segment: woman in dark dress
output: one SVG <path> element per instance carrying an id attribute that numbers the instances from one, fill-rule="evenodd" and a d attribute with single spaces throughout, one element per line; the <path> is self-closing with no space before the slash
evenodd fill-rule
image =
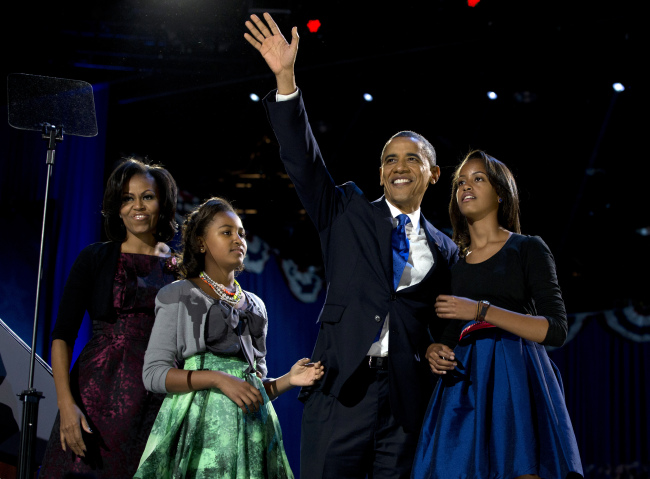
<path id="1" fill-rule="evenodd" d="M 461 259 L 452 269 L 452 295 L 438 295 L 435 306 L 439 318 L 458 320 L 460 340 L 456 348 L 437 364 L 437 370 L 443 374 L 433 394 L 422 428 L 411 478 L 480 479 L 561 479 L 581 476 L 583 472 L 575 437 L 565 403 L 560 373 L 549 358 L 543 345 L 561 346 L 566 339 L 567 329 L 566 313 L 550 250 L 540 237 L 520 235 L 518 195 L 514 177 L 504 164 L 481 151 L 474 151 L 469 154 L 455 172 L 449 210 L 454 231 L 453 237 L 461 252 Z"/>
<path id="2" fill-rule="evenodd" d="M 148 165 L 136 159 L 128 159 L 117 167 L 109 178 L 104 196 L 102 213 L 109 242 L 91 244 L 80 253 L 71 270 L 65 287 L 53 333 L 52 352 L 52 366 L 59 410 L 39 473 L 40 478 L 74 477 L 121 478 L 133 477 L 152 425 L 164 396 L 147 392 L 142 382 L 142 370 L 144 355 L 155 317 L 154 312 L 155 297 L 159 289 L 175 280 L 176 260 L 166 242 L 171 240 L 177 230 L 175 219 L 177 192 L 175 181 L 167 170 L 157 165 Z M 92 321 L 93 334 L 70 371 L 73 347 L 83 318 L 87 311 Z"/>

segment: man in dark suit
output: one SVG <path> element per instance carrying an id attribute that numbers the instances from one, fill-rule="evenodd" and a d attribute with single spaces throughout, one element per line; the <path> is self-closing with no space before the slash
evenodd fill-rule
<path id="1" fill-rule="evenodd" d="M 458 337 L 451 330 L 445 335 L 446 322 L 437 318 L 433 306 L 437 295 L 449 292 L 450 268 L 458 258 L 458 249 L 448 237 L 434 228 L 420 213 L 420 205 L 427 188 L 438 180 L 441 171 L 435 163 L 435 150 L 425 138 L 411 131 L 400 132 L 387 142 L 381 156 L 380 181 L 385 197 L 370 203 L 354 183 L 336 186 L 329 175 L 310 127 L 294 74 L 298 42 L 297 29 L 293 28 L 291 44 L 287 43 L 269 14 L 264 14 L 268 26 L 254 14 L 246 25 L 250 32 L 244 36 L 259 51 L 276 76 L 277 90 L 265 98 L 265 105 L 280 146 L 280 156 L 304 206 L 318 230 L 324 259 L 328 293 L 320 318 L 320 330 L 312 357 L 325 365 L 325 376 L 316 387 L 303 389 L 299 396 L 304 403 L 301 444 L 301 478 L 408 478 L 420 429 L 436 376 L 454 367 L 452 349 Z"/>

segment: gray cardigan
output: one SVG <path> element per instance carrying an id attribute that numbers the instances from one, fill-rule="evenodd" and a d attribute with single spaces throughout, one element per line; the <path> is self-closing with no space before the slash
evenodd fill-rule
<path id="1" fill-rule="evenodd" d="M 155 311 L 156 317 L 144 359 L 143 380 L 145 388 L 150 391 L 160 393 L 167 393 L 165 382 L 168 371 L 195 354 L 206 351 L 205 331 L 207 318 L 212 307 L 233 309 L 224 302 L 211 298 L 189 280 L 180 280 L 163 287 L 159 292 L 156 298 Z M 261 357 L 256 354 L 257 369 L 265 379 L 267 372 L 265 356 L 265 340 L 268 327 L 267 312 L 264 304 L 260 298 L 252 293 L 245 292 L 249 305 L 249 310 L 265 319 L 261 340 L 264 344 Z"/>

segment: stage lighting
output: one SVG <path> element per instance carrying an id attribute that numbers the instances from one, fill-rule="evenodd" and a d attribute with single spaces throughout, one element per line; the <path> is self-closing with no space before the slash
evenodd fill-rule
<path id="1" fill-rule="evenodd" d="M 618 92 L 621 92 L 625 90 L 625 88 L 623 84 L 617 82 L 612 85 L 613 89 Z"/>
<path id="2" fill-rule="evenodd" d="M 493 91 L 489 91 L 487 94 L 488 98 L 491 100 L 496 100 L 497 98 L 497 94 Z"/>
<path id="3" fill-rule="evenodd" d="M 473 7 L 477 5 L 480 1 L 481 0 L 468 0 L 467 3 L 469 7 Z"/>
<path id="4" fill-rule="evenodd" d="M 373 96 L 371 94 L 367 93 L 366 92 L 363 96 L 365 101 L 369 102 L 373 101 Z"/>
<path id="5" fill-rule="evenodd" d="M 308 30 L 312 33 L 316 33 L 319 29 L 321 25 L 321 22 L 317 19 L 315 20 L 310 20 L 307 22 L 307 26 Z"/>
<path id="6" fill-rule="evenodd" d="M 250 99 L 255 102 L 259 101 L 260 99 L 258 95 L 254 93 L 251 93 L 249 96 Z"/>

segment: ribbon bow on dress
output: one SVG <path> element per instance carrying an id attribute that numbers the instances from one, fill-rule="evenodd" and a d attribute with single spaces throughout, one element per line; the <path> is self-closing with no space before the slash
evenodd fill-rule
<path id="1" fill-rule="evenodd" d="M 256 369 L 256 359 L 265 357 L 266 353 L 265 331 L 267 322 L 265 318 L 249 310 L 236 309 L 229 305 L 219 302 L 210 309 L 206 322 L 205 339 L 207 351 L 217 354 L 227 354 L 236 355 L 240 350 L 249 365 L 247 373 L 254 373 Z M 267 370 L 260 370 L 263 376 L 266 376 Z M 266 369 L 264 366 L 258 369 Z"/>

